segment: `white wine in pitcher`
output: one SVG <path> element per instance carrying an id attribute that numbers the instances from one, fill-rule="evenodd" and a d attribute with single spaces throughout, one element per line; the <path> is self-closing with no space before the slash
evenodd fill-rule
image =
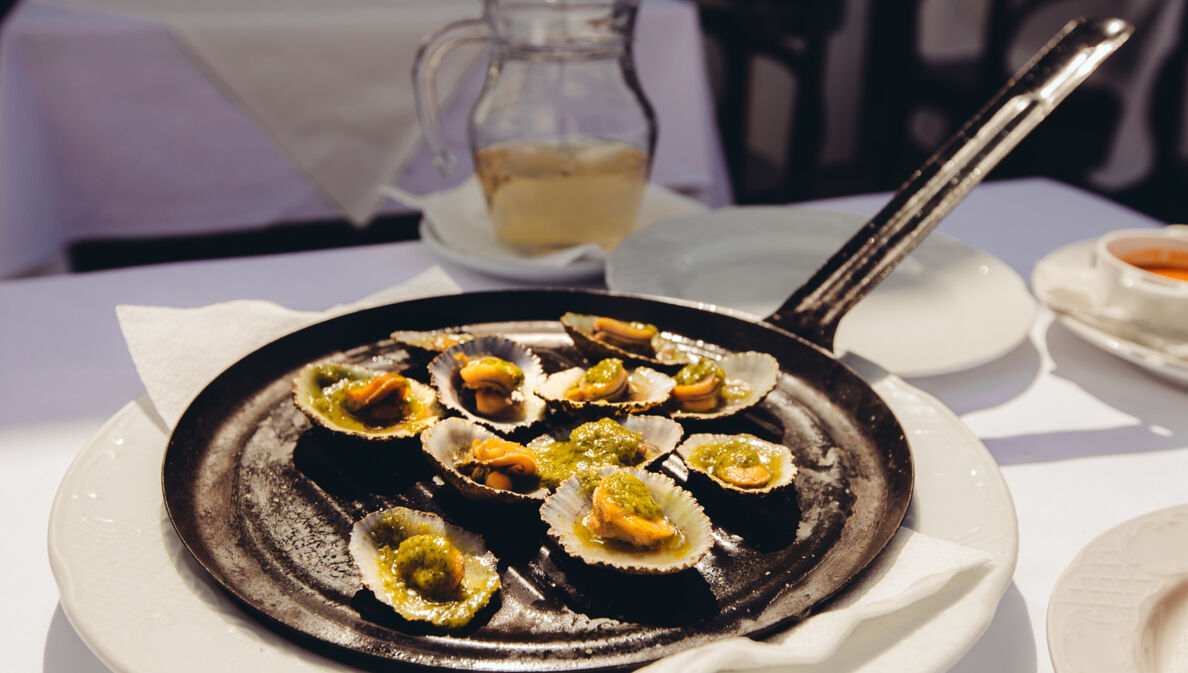
<path id="1" fill-rule="evenodd" d="M 475 169 L 483 188 L 497 237 L 510 245 L 526 250 L 535 251 L 586 243 L 595 243 L 609 250 L 634 229 L 649 170 L 647 152 L 630 144 L 607 140 L 581 138 L 555 142 L 515 141 L 494 144 L 476 151 Z"/>

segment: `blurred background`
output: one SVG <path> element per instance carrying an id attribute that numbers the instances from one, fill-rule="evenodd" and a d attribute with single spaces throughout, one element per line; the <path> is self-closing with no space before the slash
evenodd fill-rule
<path id="1" fill-rule="evenodd" d="M 720 124 L 738 203 L 795 201 L 844 194 L 894 189 L 970 116 L 1070 18 L 1118 16 L 1137 26 L 1133 38 L 1012 153 L 990 177 L 1048 176 L 1095 192 L 1166 221 L 1186 221 L 1186 204 L 1179 194 L 1185 173 L 1184 106 L 1186 39 L 1184 3 L 1176 0 L 848 0 L 841 3 L 788 0 L 699 0 Z"/>
<path id="2" fill-rule="evenodd" d="M 703 0 L 680 0 L 695 8 L 729 187 L 717 204 L 790 203 L 848 194 L 893 190 L 992 95 L 1015 71 L 1071 17 L 1120 16 L 1137 26 L 1133 38 L 1008 157 L 989 177 L 1045 176 L 1094 192 L 1165 222 L 1188 222 L 1188 207 L 1180 196 L 1188 165 L 1184 92 L 1188 51 L 1186 0 Z M 419 216 L 414 213 L 380 213 L 361 228 L 336 217 L 286 219 L 267 216 L 216 232 L 184 236 L 90 236 L 70 241 L 59 257 L 1 274 L 11 276 L 90 270 L 156 262 L 344 246 L 416 238 Z M 54 60 L 53 52 L 13 48 L 12 18 L 35 1 L 41 13 L 26 21 L 19 38 L 29 43 L 48 22 L 53 1 L 24 0 L 9 5 L 3 33 L 7 96 L 21 72 L 15 58 Z M 6 182 L 18 174 L 31 181 L 38 159 L 12 155 L 27 139 L 4 138 Z M 36 107 L 0 100 L 0 122 L 39 114 Z M 4 231 L 18 223 L 0 220 L 0 241 L 13 241 Z M 42 204 L 36 212 L 54 214 L 54 207 Z M 86 212 L 71 212 L 69 217 L 86 219 Z"/>

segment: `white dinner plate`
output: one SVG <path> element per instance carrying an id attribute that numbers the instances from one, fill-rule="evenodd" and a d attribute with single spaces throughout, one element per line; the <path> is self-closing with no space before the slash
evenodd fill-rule
<path id="1" fill-rule="evenodd" d="M 1162 378 L 1182 386 L 1188 386 L 1188 368 L 1167 354 L 1068 315 L 1060 315 L 1059 320 L 1067 329 L 1094 346 L 1145 369 Z M 1071 284 L 1079 278 L 1075 274 L 1090 267 L 1096 239 L 1090 239 L 1062 247 L 1048 254 L 1038 262 L 1033 273 L 1033 286 L 1041 299 L 1054 290 L 1075 291 L 1079 288 L 1057 286 L 1063 278 L 1068 278 Z"/>
<path id="2" fill-rule="evenodd" d="M 1049 600 L 1047 623 L 1048 646 L 1056 673 L 1181 673 L 1188 670 L 1188 505 L 1182 505 L 1142 515 L 1114 528 L 1094 539 L 1075 557 L 1059 579 Z"/>
<path id="3" fill-rule="evenodd" d="M 932 233 L 876 288 L 841 320 L 835 340 L 837 351 L 854 351 L 901 376 L 924 376 L 954 372 L 987 363 L 1011 351 L 1028 336 L 1036 306 L 1022 279 L 1005 262 L 941 234 Z M 612 252 L 607 263 L 607 285 L 614 290 L 686 299 L 739 309 L 762 317 L 771 314 L 867 221 L 862 216 L 797 207 L 735 207 L 664 221 L 631 235 Z"/>
<path id="4" fill-rule="evenodd" d="M 62 480 L 50 514 L 49 560 L 60 591 L 63 610 L 84 641 L 115 673 L 208 673 L 216 670 L 291 673 L 353 670 L 319 656 L 279 636 L 248 615 L 210 581 L 179 542 L 166 516 L 161 493 L 161 463 L 168 436 L 144 397 L 120 410 L 81 451 Z M 958 419 L 938 401 L 865 363 L 851 363 L 864 374 L 901 420 L 910 439 L 916 470 L 915 492 L 904 524 L 920 532 L 981 550 L 992 558 L 989 571 L 893 614 L 858 626 L 836 656 L 818 666 L 793 669 L 797 671 L 847 670 L 868 673 L 938 673 L 948 669 L 985 630 L 1012 575 L 1017 555 L 1017 523 L 1010 495 L 991 455 Z"/>

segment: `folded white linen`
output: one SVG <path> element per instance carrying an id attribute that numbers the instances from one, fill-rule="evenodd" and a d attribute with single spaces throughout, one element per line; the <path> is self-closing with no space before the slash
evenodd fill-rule
<path id="1" fill-rule="evenodd" d="M 323 311 L 296 311 L 262 300 L 238 300 L 194 308 L 179 308 L 121 305 L 116 308 L 119 323 L 138 373 L 157 411 L 170 428 L 174 426 L 190 403 L 205 386 L 231 364 L 274 339 L 316 322 L 347 312 L 398 301 L 459 292 L 459 286 L 438 267 L 433 267 L 407 282 L 369 295 L 355 302 L 335 306 Z"/>
<path id="2" fill-rule="evenodd" d="M 841 648 L 855 628 L 865 621 L 896 613 L 942 591 L 958 576 L 966 572 L 983 573 L 990 568 L 990 557 L 984 552 L 901 527 L 885 548 L 866 570 L 825 609 L 794 626 L 763 641 L 742 637 L 711 643 L 666 658 L 638 670 L 649 673 L 694 673 L 778 666 L 809 666 L 826 663 Z"/>
<path id="3" fill-rule="evenodd" d="M 381 191 L 390 198 L 422 211 L 425 220 L 436 235 L 447 247 L 473 258 L 530 261 L 536 265 L 560 268 L 591 262 L 604 263 L 608 252 L 593 244 L 578 245 L 545 254 L 533 254 L 519 250 L 496 239 L 483 194 L 478 179 L 472 176 L 458 186 L 424 195 L 418 195 L 394 186 L 381 187 Z M 649 183 L 645 190 L 637 220 L 637 230 L 659 221 L 704 211 L 706 206 L 693 199 L 654 183 Z"/>
<path id="4" fill-rule="evenodd" d="M 160 20 L 201 69 L 264 130 L 325 197 L 358 226 L 367 223 L 383 199 L 376 188 L 393 180 L 417 148 L 420 138 L 411 70 L 421 40 L 440 26 L 459 19 L 481 17 L 482 7 L 478 0 L 252 0 L 58 0 L 77 7 L 145 16 Z M 472 64 L 476 51 L 467 50 L 468 56 L 443 59 L 436 81 L 444 101 L 449 101 Z"/>
<path id="5" fill-rule="evenodd" d="M 335 306 L 322 312 L 294 311 L 266 301 L 242 300 L 189 309 L 135 306 L 117 306 L 119 321 L 137 370 L 162 418 L 171 428 L 201 389 L 230 364 L 273 339 L 310 324 L 346 312 L 398 300 L 457 292 L 460 288 L 436 266 L 404 284 L 368 296 L 354 303 Z M 953 583 L 954 578 L 967 572 L 983 574 L 991 565 L 987 553 L 902 527 L 875 561 L 823 611 L 762 642 L 740 637 L 712 643 L 661 660 L 643 669 L 650 673 L 691 672 L 827 662 L 861 622 L 907 610 L 923 599 L 947 589 L 954 591 L 954 600 L 973 583 Z"/>

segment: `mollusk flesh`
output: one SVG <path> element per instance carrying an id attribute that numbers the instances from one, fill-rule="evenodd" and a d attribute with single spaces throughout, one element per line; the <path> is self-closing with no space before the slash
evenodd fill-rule
<path id="1" fill-rule="evenodd" d="M 480 537 L 444 521 L 437 515 L 401 507 L 373 512 L 353 525 L 348 549 L 358 568 L 364 585 L 382 602 L 390 606 L 405 619 L 430 623 L 440 627 L 453 628 L 465 626 L 501 586 L 496 559 L 485 547 Z"/>
<path id="2" fill-rule="evenodd" d="M 676 450 L 681 459 L 692 472 L 699 473 L 720 487 L 729 491 L 751 495 L 763 495 L 792 485 L 798 471 L 788 447 L 763 440 L 750 434 L 738 434 L 734 435 L 701 433 L 689 436 Z"/>
<path id="3" fill-rule="evenodd" d="M 331 431 L 365 439 L 376 440 L 415 436 L 438 420 L 442 413 L 431 387 L 397 373 L 372 370 L 358 365 L 332 362 L 320 362 L 305 366 L 293 380 L 292 397 L 295 404 L 312 422 Z"/>
<path id="4" fill-rule="evenodd" d="M 596 471 L 595 476 L 575 476 L 563 482 L 556 492 L 547 498 L 541 508 L 541 518 L 548 526 L 548 534 L 571 556 L 589 565 L 604 567 L 630 574 L 668 574 L 692 568 L 713 546 L 710 521 L 692 495 L 664 476 L 639 469 L 604 467 Z M 615 495 L 621 489 L 629 492 L 625 499 Z M 647 495 L 641 498 L 637 490 L 642 487 Z"/>
<path id="5" fill-rule="evenodd" d="M 685 368 L 674 377 L 677 382 L 670 397 L 674 409 L 671 415 L 675 418 L 713 419 L 732 415 L 758 403 L 774 388 L 778 380 L 779 363 L 772 355 L 749 351 L 728 354 L 717 360 L 711 361 L 705 359 Z M 688 370 L 702 370 L 711 372 L 707 376 L 691 379 L 683 375 Z M 705 366 L 702 362 L 707 362 L 712 366 Z"/>
<path id="6" fill-rule="evenodd" d="M 637 322 L 623 321 L 608 317 L 571 313 L 566 313 L 560 318 L 560 322 L 579 350 L 597 359 L 614 357 L 655 366 L 675 367 L 687 363 L 690 359 L 687 353 L 679 349 L 673 339 L 658 330 L 655 326 Z"/>
<path id="7" fill-rule="evenodd" d="M 506 502 L 540 502 L 548 491 L 540 486 L 535 454 L 528 448 L 503 439 L 485 428 L 463 418 L 449 418 L 441 421 L 420 436 L 424 452 L 435 469 L 443 478 L 465 496 L 477 500 L 488 499 Z"/>
<path id="8" fill-rule="evenodd" d="M 545 379 L 539 358 L 522 345 L 503 337 L 483 336 L 451 347 L 434 358 L 429 364 L 431 380 L 442 404 L 498 431 L 507 432 L 533 424 L 544 416 L 545 402 L 533 392 Z"/>
<path id="9" fill-rule="evenodd" d="M 627 413 L 638 413 L 666 402 L 675 382 L 669 377 L 648 367 L 626 368 L 618 358 L 608 358 L 589 369 L 575 367 L 549 375 L 543 384 L 538 388 L 537 393 L 549 402 L 574 413 L 590 409 L 599 409 Z M 614 369 L 613 379 L 608 375 L 601 377 L 590 377 L 590 371 L 600 371 L 604 369 Z"/>

